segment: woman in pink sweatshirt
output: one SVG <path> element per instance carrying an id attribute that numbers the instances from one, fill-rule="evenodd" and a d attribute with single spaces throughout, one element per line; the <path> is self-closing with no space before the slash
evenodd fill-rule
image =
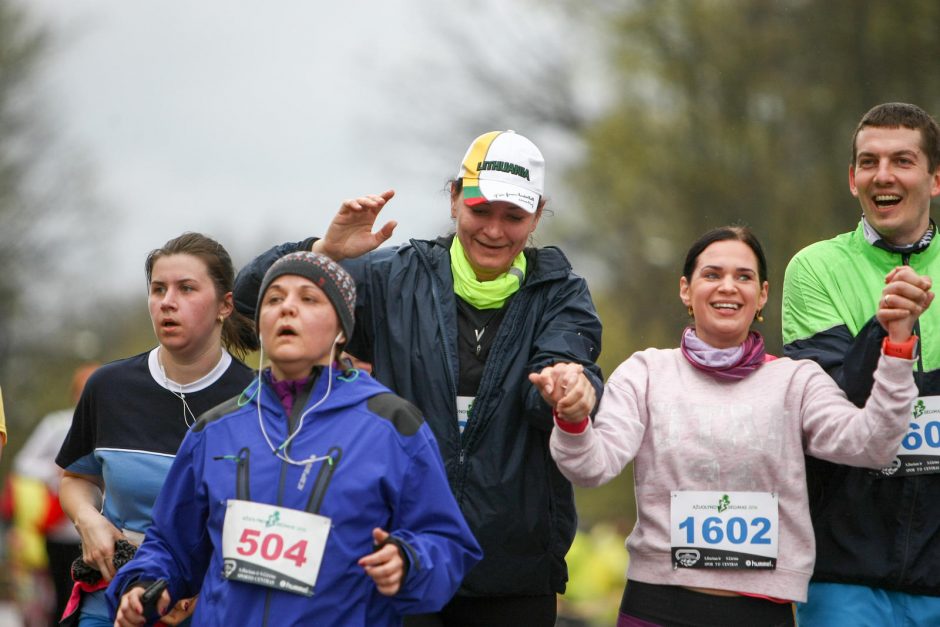
<path id="1" fill-rule="evenodd" d="M 534 374 L 529 377 L 555 409 L 556 425 L 551 437 L 551 453 L 563 474 L 578 486 L 598 486 L 615 477 L 633 459 L 638 517 L 626 543 L 631 560 L 618 625 L 793 625 L 791 601 L 804 601 L 815 558 L 805 479 L 804 453 L 839 463 L 878 469 L 891 463 L 907 429 L 916 392 L 911 369 L 917 348 L 912 325 L 933 299 L 930 280 L 903 266 L 888 273 L 876 316 L 888 333 L 877 369 L 872 394 L 864 409 L 856 408 L 817 363 L 766 356 L 762 337 L 749 326 L 760 317 L 769 292 L 765 258 L 758 240 L 744 227 L 723 227 L 706 233 L 689 249 L 678 294 L 695 322 L 683 332 L 679 349 L 649 349 L 633 354 L 609 377 L 595 420 L 576 414 L 564 401 L 571 369 Z"/>

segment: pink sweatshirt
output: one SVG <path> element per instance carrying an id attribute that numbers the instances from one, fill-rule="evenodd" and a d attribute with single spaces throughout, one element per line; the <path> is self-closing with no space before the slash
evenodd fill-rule
<path id="1" fill-rule="evenodd" d="M 562 473 L 578 486 L 595 487 L 615 478 L 633 458 L 638 518 L 626 543 L 630 556 L 628 578 L 649 583 L 713 588 L 804 601 L 815 560 L 815 547 L 807 500 L 804 453 L 840 464 L 877 468 L 890 464 L 908 427 L 916 391 L 912 374 L 913 361 L 881 356 L 875 375 L 873 392 L 864 410 L 855 407 L 816 362 L 783 358 L 766 363 L 742 381 L 722 381 L 691 366 L 677 349 L 649 349 L 632 355 L 610 376 L 595 421 L 582 434 L 569 434 L 556 427 L 551 435 L 550 450 Z M 776 570 L 672 568 L 670 545 L 670 492 L 674 490 L 777 492 L 779 533 L 778 558 Z"/>

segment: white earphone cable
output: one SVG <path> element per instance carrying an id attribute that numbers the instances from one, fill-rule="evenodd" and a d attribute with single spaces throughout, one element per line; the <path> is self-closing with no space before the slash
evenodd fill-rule
<path id="1" fill-rule="evenodd" d="M 329 398 L 332 389 L 333 353 L 342 335 L 338 334 L 333 343 L 330 350 L 330 357 L 327 376 L 327 389 L 323 397 L 304 411 L 301 415 L 296 428 L 284 441 L 280 446 L 275 447 L 264 427 L 260 401 L 262 385 L 263 351 L 263 345 L 261 345 L 259 353 L 259 366 L 258 370 L 256 402 L 259 426 L 262 434 L 273 454 L 286 463 L 298 466 L 306 466 L 314 462 L 332 459 L 330 455 L 320 456 L 314 455 L 303 460 L 295 460 L 287 453 L 287 448 L 294 438 L 300 432 L 306 417 Z"/>

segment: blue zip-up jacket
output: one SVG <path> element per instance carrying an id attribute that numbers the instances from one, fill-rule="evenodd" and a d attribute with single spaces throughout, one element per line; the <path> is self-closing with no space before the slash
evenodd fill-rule
<path id="1" fill-rule="evenodd" d="M 383 248 L 342 263 L 357 282 L 356 328 L 347 351 L 373 364 L 375 378 L 421 409 L 438 442 L 453 492 L 485 556 L 466 578 L 459 593 L 471 596 L 543 595 L 564 591 L 568 573 L 564 560 L 577 528 L 572 486 L 559 472 L 548 451 L 548 440 L 553 426 L 552 411 L 526 377 L 556 362 L 579 362 L 600 397 L 603 384 L 601 371 L 595 363 L 601 347 L 601 325 L 585 280 L 574 274 L 564 254 L 556 247 L 526 248 L 527 274 L 518 292 L 510 299 L 487 360 L 468 425 L 461 437 L 457 424 L 458 336 L 457 306 L 450 263 L 451 236 L 431 241 L 415 240 L 398 247 Z M 274 247 L 243 268 L 236 279 L 234 294 L 237 309 L 252 316 L 264 271 L 279 257 L 295 250 L 309 249 L 314 239 Z"/>
<path id="2" fill-rule="evenodd" d="M 418 410 L 364 373 L 324 371 L 305 400 L 299 395 L 290 417 L 267 382 L 261 387 L 259 418 L 255 381 L 242 395 L 206 413 L 185 438 L 154 508 L 154 521 L 134 560 L 121 569 L 107 591 L 113 611 L 129 584 L 166 578 L 172 600 L 200 594 L 192 625 L 399 625 L 403 614 L 437 611 L 449 600 L 467 571 L 482 555 L 451 494 L 434 439 Z M 317 513 L 332 521 L 313 597 L 223 578 L 222 533 L 227 501 L 235 498 Z M 401 590 L 393 597 L 383 596 L 356 561 L 373 551 L 372 529 L 378 527 L 389 531 L 407 559 L 408 569 Z M 276 458 L 262 433 L 259 420 L 276 448 L 294 431 L 298 433 L 286 449 L 293 460 L 329 455 L 334 462 L 319 461 L 306 468 Z M 299 429 L 301 415 L 327 397 L 305 416 Z"/>

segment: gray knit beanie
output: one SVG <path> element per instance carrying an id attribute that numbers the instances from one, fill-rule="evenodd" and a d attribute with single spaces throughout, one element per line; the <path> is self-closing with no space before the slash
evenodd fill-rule
<path id="1" fill-rule="evenodd" d="M 351 340 L 354 326 L 354 312 L 356 297 L 355 283 L 351 276 L 336 262 L 324 255 L 310 251 L 298 251 L 286 255 L 277 260 L 264 275 L 259 292 L 255 318 L 256 326 L 258 325 L 263 297 L 270 284 L 277 278 L 284 275 L 297 275 L 308 279 L 324 291 L 337 313 L 347 342 Z"/>

